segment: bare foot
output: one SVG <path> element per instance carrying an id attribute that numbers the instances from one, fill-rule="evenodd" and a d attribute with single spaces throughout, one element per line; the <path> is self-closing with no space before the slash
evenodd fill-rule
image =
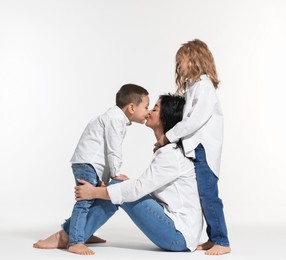
<path id="1" fill-rule="evenodd" d="M 231 248 L 228 246 L 214 245 L 214 246 L 210 248 L 210 249 L 205 252 L 206 255 L 219 255 L 226 254 L 231 252 Z"/>
<path id="2" fill-rule="evenodd" d="M 204 243 L 198 246 L 197 246 L 196 250 L 208 250 L 214 246 L 215 245 L 214 242 L 208 241 Z"/>
<path id="3" fill-rule="evenodd" d="M 34 249 L 35 248 L 46 249 L 53 249 L 57 248 L 60 249 L 67 248 L 68 242 L 68 237 L 66 233 L 62 230 L 58 232 L 57 232 L 54 234 L 43 240 L 39 240 L 38 242 L 33 244 Z"/>
<path id="4" fill-rule="evenodd" d="M 106 240 L 103 239 L 93 235 L 86 241 L 86 244 L 101 243 L 106 243 Z"/>
<path id="5" fill-rule="evenodd" d="M 94 253 L 93 251 L 88 248 L 88 247 L 81 243 L 76 243 L 78 244 L 74 244 L 70 246 L 69 245 L 68 251 L 76 254 L 85 255 L 93 255 Z"/>

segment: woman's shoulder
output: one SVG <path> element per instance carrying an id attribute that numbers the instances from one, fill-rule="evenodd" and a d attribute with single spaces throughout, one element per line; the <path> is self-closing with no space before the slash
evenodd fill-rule
<path id="1" fill-rule="evenodd" d="M 182 149 L 175 143 L 168 143 L 157 150 L 155 155 L 160 156 L 168 157 L 176 159 L 175 158 L 176 156 L 180 156 L 183 155 L 184 157 Z"/>

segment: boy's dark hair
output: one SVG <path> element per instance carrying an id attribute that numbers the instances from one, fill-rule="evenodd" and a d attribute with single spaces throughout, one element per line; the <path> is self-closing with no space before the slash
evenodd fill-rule
<path id="1" fill-rule="evenodd" d="M 169 130 L 174 127 L 177 123 L 181 121 L 183 117 L 183 110 L 185 103 L 185 98 L 182 96 L 170 94 L 166 95 L 160 95 L 159 100 L 160 98 L 160 119 L 163 125 L 164 134 Z"/>
<path id="2" fill-rule="evenodd" d="M 122 109 L 123 108 L 130 103 L 134 103 L 137 105 L 142 102 L 142 96 L 146 96 L 149 94 L 147 90 L 144 88 L 138 85 L 134 84 L 124 84 L 119 90 L 116 95 L 116 104 L 118 107 Z"/>

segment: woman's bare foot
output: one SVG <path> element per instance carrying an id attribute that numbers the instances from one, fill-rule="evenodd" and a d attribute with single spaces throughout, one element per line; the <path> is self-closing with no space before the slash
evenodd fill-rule
<path id="1" fill-rule="evenodd" d="M 39 240 L 38 242 L 33 244 L 34 249 L 35 248 L 46 249 L 53 249 L 57 248 L 60 249 L 67 248 L 68 242 L 68 237 L 66 233 L 62 230 L 58 232 L 57 232 L 54 234 L 43 240 Z"/>
<path id="2" fill-rule="evenodd" d="M 88 248 L 88 247 L 81 243 L 76 243 L 78 244 L 74 244 L 70 246 L 69 245 L 68 251 L 72 253 L 83 255 L 93 255 L 94 253 L 93 251 Z"/>
<path id="3" fill-rule="evenodd" d="M 106 243 L 106 240 L 103 239 L 93 235 L 86 241 L 86 244 L 101 243 Z"/>
<path id="4" fill-rule="evenodd" d="M 217 245 L 216 244 L 204 253 L 207 255 L 219 255 L 226 254 L 231 252 L 231 248 L 229 246 L 225 246 Z"/>

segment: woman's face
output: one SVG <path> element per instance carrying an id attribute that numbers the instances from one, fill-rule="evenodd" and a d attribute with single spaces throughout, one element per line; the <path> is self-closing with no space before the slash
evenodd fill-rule
<path id="1" fill-rule="evenodd" d="M 154 106 L 154 107 L 150 112 L 149 116 L 146 121 L 145 125 L 153 129 L 154 130 L 161 128 L 163 131 L 163 126 L 161 121 L 160 118 L 160 108 L 161 104 L 160 99 L 159 99 Z"/>

